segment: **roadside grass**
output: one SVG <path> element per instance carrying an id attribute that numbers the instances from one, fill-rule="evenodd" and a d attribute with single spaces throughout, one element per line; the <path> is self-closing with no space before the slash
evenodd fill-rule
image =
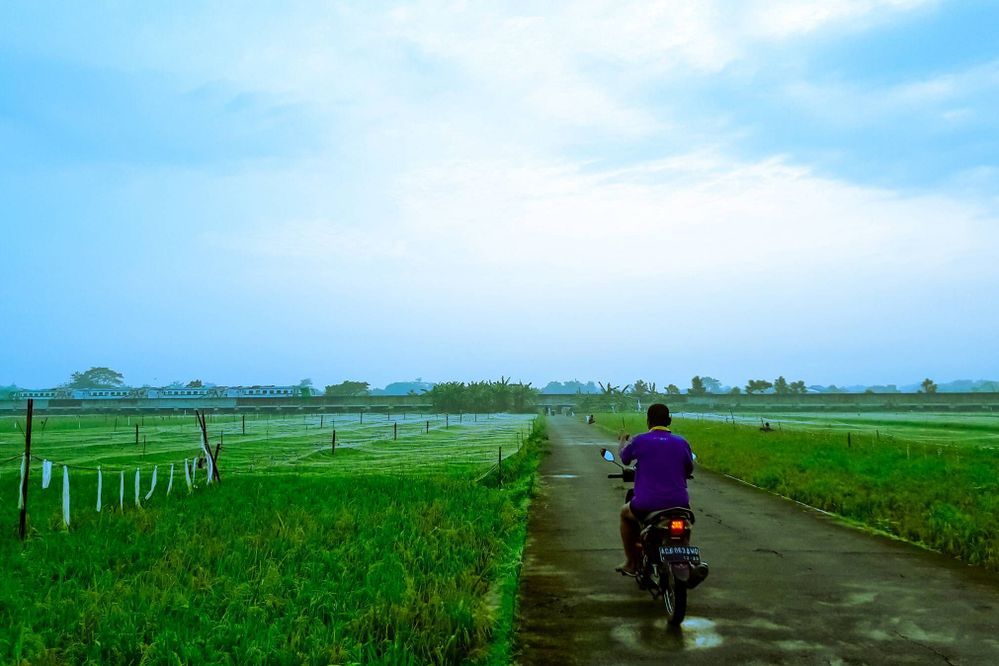
<path id="1" fill-rule="evenodd" d="M 785 428 L 765 433 L 756 426 L 677 417 L 672 429 L 689 440 L 701 466 L 745 480 L 758 486 L 987 568 L 999 571 L 999 454 L 990 447 L 911 441 L 893 437 L 882 437 L 870 432 L 863 434 L 835 431 Z M 632 434 L 645 430 L 644 415 L 599 414 L 596 423 L 616 435 L 623 428 Z"/>
<path id="2" fill-rule="evenodd" d="M 5 530 L 0 536 L 0 663 L 179 663 L 238 664 L 283 663 L 499 664 L 510 662 L 514 608 L 526 527 L 526 514 L 545 437 L 543 420 L 537 419 L 521 450 L 503 461 L 503 486 L 495 469 L 476 479 L 469 473 L 350 475 L 349 468 L 308 474 L 268 473 L 225 476 L 221 485 L 153 500 L 141 511 L 126 501 L 125 511 L 76 508 L 70 530 L 61 527 L 60 491 L 30 489 L 32 535 L 24 546 L 16 538 L 16 503 L 5 502 L 0 513 Z M 73 474 L 74 491 L 95 479 Z M 53 474 L 53 488 L 61 489 L 61 474 Z"/>

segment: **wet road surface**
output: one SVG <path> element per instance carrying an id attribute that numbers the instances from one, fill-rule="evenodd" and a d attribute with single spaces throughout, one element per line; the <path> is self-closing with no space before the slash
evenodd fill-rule
<path id="1" fill-rule="evenodd" d="M 550 417 L 551 455 L 542 463 L 543 489 L 533 504 L 520 591 L 518 645 L 520 664 L 999 664 L 999 578 L 915 546 L 858 531 L 826 515 L 700 468 L 689 487 L 697 519 L 692 539 L 711 566 L 711 577 L 690 593 L 687 618 L 680 630 L 667 627 L 660 603 L 612 570 L 623 558 L 618 537 L 618 514 L 626 486 L 605 476 L 616 469 L 598 457 L 601 445 L 616 451 L 616 441 L 576 418 Z"/>

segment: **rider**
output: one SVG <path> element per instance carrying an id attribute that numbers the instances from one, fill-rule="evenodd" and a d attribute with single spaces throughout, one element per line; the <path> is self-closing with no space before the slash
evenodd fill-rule
<path id="1" fill-rule="evenodd" d="M 619 452 L 622 462 L 627 465 L 637 460 L 633 498 L 622 506 L 620 529 L 626 560 L 616 570 L 627 575 L 637 575 L 641 556 L 636 544 L 640 540 L 641 520 L 654 511 L 675 507 L 689 508 L 689 498 L 686 482 L 693 472 L 693 456 L 689 443 L 683 438 L 670 432 L 671 417 L 668 407 L 660 402 L 649 406 L 647 413 L 647 425 L 650 430 L 637 436 L 629 442 L 629 435 L 623 433 L 619 438 Z"/>

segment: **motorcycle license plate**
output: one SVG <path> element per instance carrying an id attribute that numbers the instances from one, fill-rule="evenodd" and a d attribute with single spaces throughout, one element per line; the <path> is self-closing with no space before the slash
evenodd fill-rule
<path id="1" fill-rule="evenodd" d="M 660 546 L 660 555 L 663 561 L 672 562 L 684 562 L 699 563 L 700 559 L 699 548 L 694 546 Z"/>

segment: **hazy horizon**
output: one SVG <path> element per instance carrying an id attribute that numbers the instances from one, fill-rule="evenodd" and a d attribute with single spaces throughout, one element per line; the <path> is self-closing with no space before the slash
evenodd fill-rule
<path id="1" fill-rule="evenodd" d="M 537 6 L 434 2 L 77 6 L 46 2 L 0 7 L 0 189 L 5 276 L 0 282 L 0 383 L 46 389 L 91 366 L 110 366 L 136 386 L 196 379 L 222 384 L 369 381 L 373 387 L 418 376 L 429 380 L 600 381 L 625 384 L 639 378 L 686 387 L 696 374 L 734 385 L 779 375 L 811 385 L 905 384 L 999 377 L 999 300 L 992 293 L 999 285 L 999 44 L 991 37 L 999 7 L 986 2 L 948 3 L 926 0 L 840 0 L 833 2 L 578 3 Z"/>

